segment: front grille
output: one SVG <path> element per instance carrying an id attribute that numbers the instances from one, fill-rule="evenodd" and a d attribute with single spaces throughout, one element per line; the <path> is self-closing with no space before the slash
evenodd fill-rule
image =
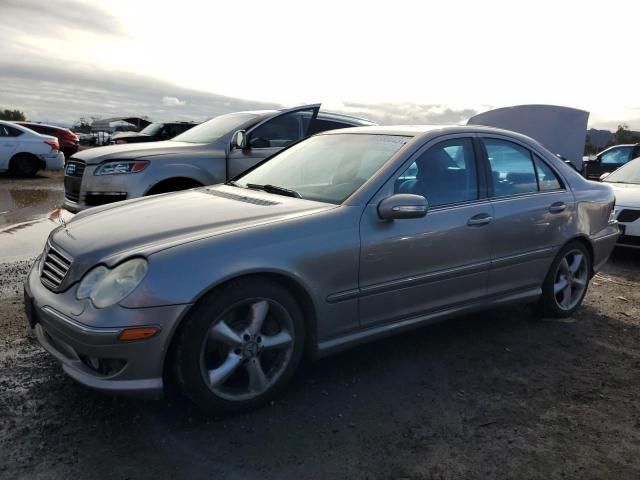
<path id="1" fill-rule="evenodd" d="M 65 175 L 75 177 L 82 177 L 84 173 L 86 166 L 85 162 L 77 160 L 72 157 L 65 165 Z"/>
<path id="2" fill-rule="evenodd" d="M 623 209 L 619 214 L 617 218 L 618 221 L 626 223 L 633 222 L 639 218 L 640 218 L 640 210 Z"/>
<path id="3" fill-rule="evenodd" d="M 85 162 L 72 158 L 65 164 L 65 196 L 67 199 L 77 203 L 79 201 L 80 193 L 80 188 L 82 181 L 82 179 L 86 166 Z"/>
<path id="4" fill-rule="evenodd" d="M 59 289 L 71 266 L 71 260 L 64 255 L 59 251 L 55 249 L 48 243 L 44 255 L 45 256 L 40 277 L 43 284 L 48 288 L 55 291 Z"/>

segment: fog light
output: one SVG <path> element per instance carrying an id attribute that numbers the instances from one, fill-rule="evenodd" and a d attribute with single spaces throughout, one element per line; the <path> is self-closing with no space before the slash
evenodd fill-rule
<path id="1" fill-rule="evenodd" d="M 155 335 L 160 329 L 156 327 L 137 327 L 135 328 L 129 328 L 124 330 L 119 334 L 118 339 L 122 341 L 132 341 L 146 339 L 151 337 Z"/>

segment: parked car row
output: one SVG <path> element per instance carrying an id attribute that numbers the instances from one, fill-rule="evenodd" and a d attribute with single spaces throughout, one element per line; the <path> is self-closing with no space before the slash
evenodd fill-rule
<path id="1" fill-rule="evenodd" d="M 75 154 L 66 165 L 66 206 L 83 211 L 51 233 L 42 256 L 33 265 L 25 283 L 25 306 L 29 322 L 43 347 L 61 363 L 66 373 L 82 384 L 105 391 L 159 396 L 170 383 L 203 408 L 216 411 L 242 410 L 266 403 L 283 390 L 304 355 L 323 356 L 367 341 L 461 314 L 515 302 L 533 302 L 546 317 L 568 317 L 580 306 L 592 277 L 608 258 L 618 238 L 613 181 L 590 182 L 534 140 L 513 132 L 474 125 L 459 127 L 380 127 L 356 118 L 319 112 L 319 104 L 276 112 L 244 112 L 217 117 L 168 141 L 144 145 L 118 145 Z M 216 183 L 186 191 L 136 199 L 153 192 Z"/>
<path id="2" fill-rule="evenodd" d="M 319 111 L 320 103 L 278 111 L 254 111 L 233 113 L 219 116 L 192 128 L 168 141 L 119 145 L 81 151 L 71 157 L 67 163 L 65 173 L 65 194 L 64 207 L 74 213 L 87 208 L 138 197 L 220 183 L 234 177 L 281 150 L 313 134 L 332 129 L 369 125 L 373 122 L 354 117 Z"/>

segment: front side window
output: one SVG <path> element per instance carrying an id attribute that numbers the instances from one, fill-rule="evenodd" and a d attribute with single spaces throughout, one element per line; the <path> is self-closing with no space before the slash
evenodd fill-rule
<path id="1" fill-rule="evenodd" d="M 609 151 L 602 154 L 601 159 L 601 164 L 606 165 L 620 165 L 628 162 L 631 158 L 631 154 L 633 150 L 633 146 L 629 146 L 625 147 L 621 147 L 615 148 Z"/>
<path id="2" fill-rule="evenodd" d="M 250 148 L 283 148 L 301 139 L 301 124 L 300 122 L 301 112 L 292 112 L 287 114 L 281 115 L 259 126 L 251 132 L 249 142 Z"/>
<path id="3" fill-rule="evenodd" d="M 535 169 L 530 152 L 526 149 L 516 144 L 506 141 L 494 139 L 484 139 L 484 144 L 486 149 L 491 170 L 494 193 L 495 197 L 501 197 L 527 193 L 537 192 L 538 188 Z"/>
<path id="4" fill-rule="evenodd" d="M 302 198 L 336 204 L 341 203 L 349 197 L 375 173 L 404 145 L 409 141 L 410 137 L 392 135 L 352 134 L 326 134 L 312 137 L 282 152 L 236 180 L 237 187 L 256 188 L 267 185 L 284 188 L 295 192 Z"/>
<path id="5" fill-rule="evenodd" d="M 473 147 L 471 139 L 463 138 L 441 142 L 431 147 L 422 154 L 396 179 L 394 187 L 395 193 L 407 193 L 420 195 L 426 198 L 430 207 L 458 203 L 478 199 L 478 185 Z"/>

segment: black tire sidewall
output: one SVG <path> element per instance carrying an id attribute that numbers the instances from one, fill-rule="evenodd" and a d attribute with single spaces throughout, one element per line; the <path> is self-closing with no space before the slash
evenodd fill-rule
<path id="1" fill-rule="evenodd" d="M 35 176 L 39 169 L 37 164 L 37 160 L 29 156 L 21 154 L 17 154 L 10 161 L 10 174 L 21 177 L 31 177 Z"/>
<path id="2" fill-rule="evenodd" d="M 591 277 L 592 262 L 590 254 L 585 246 L 580 242 L 575 241 L 566 245 L 561 249 L 552 263 L 543 284 L 542 295 L 539 304 L 539 310 L 543 316 L 554 318 L 564 318 L 569 317 L 581 306 L 588 289 Z M 572 309 L 568 310 L 561 309 L 557 304 L 554 291 L 555 278 L 559 264 L 571 250 L 579 250 L 584 256 L 589 273 L 587 277 L 585 288 L 580 300 Z"/>
<path id="3" fill-rule="evenodd" d="M 174 373 L 180 390 L 202 410 L 213 413 L 231 412 L 254 408 L 264 404 L 278 395 L 290 380 L 300 362 L 304 350 L 305 326 L 302 310 L 289 291 L 277 283 L 261 279 L 249 279 L 233 281 L 209 293 L 198 302 L 188 314 L 176 339 Z M 205 383 L 200 368 L 200 354 L 203 340 L 212 325 L 230 306 L 253 298 L 266 298 L 276 302 L 286 309 L 292 320 L 294 345 L 289 363 L 275 384 L 264 393 L 252 399 L 241 401 L 230 401 L 215 394 Z"/>

